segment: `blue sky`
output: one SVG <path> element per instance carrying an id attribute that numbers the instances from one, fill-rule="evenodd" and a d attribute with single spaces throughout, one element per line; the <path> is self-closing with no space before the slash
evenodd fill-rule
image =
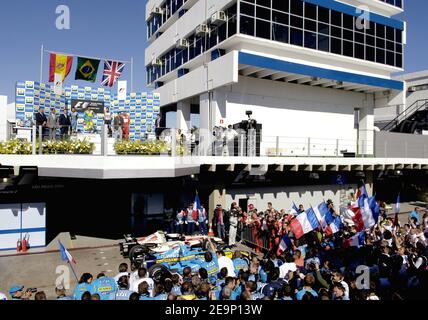
<path id="1" fill-rule="evenodd" d="M 116 1 L 94 0 L 22 0 L 12 1 L 0 1 L 0 38 L 1 42 L 0 65 L 0 95 L 8 95 L 10 102 L 14 101 L 14 88 L 16 80 L 38 80 L 40 76 L 40 48 L 42 44 L 49 50 L 125 60 L 134 57 L 134 90 L 145 91 L 144 49 L 146 45 L 145 10 L 145 0 L 126 0 Z M 408 22 L 408 34 L 405 61 L 406 72 L 428 69 L 428 40 L 426 42 L 428 1 L 420 0 L 406 0 L 406 13 L 397 17 Z M 64 4 L 70 7 L 71 13 L 71 30 L 56 30 L 55 23 L 57 16 L 55 12 L 57 6 Z M 45 55 L 43 75 L 45 80 L 48 75 L 48 55 Z M 123 78 L 130 80 L 130 69 L 127 65 Z M 79 81 L 78 84 L 85 85 L 89 83 Z M 73 73 L 68 79 L 75 78 Z"/>

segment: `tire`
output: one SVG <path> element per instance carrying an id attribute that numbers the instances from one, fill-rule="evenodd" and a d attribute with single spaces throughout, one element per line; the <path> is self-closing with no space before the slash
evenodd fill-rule
<path id="1" fill-rule="evenodd" d="M 149 272 L 150 277 L 157 283 L 161 282 L 170 272 L 169 271 L 166 267 L 160 264 L 157 264 L 150 267 Z"/>
<path id="2" fill-rule="evenodd" d="M 139 258 L 139 257 L 143 257 L 148 251 L 147 247 L 140 245 L 136 245 L 132 247 L 129 252 L 129 258 L 131 262 L 138 262 Z"/>

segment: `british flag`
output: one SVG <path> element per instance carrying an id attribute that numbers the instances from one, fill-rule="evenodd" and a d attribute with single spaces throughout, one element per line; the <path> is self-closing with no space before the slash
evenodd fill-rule
<path id="1" fill-rule="evenodd" d="M 115 61 L 107 61 L 106 59 L 104 68 L 103 75 L 102 85 L 105 86 L 113 87 L 114 85 L 120 77 L 124 69 L 125 65 L 124 63 Z"/>

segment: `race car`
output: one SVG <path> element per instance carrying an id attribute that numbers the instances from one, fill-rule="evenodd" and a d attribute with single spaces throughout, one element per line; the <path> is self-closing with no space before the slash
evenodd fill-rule
<path id="1" fill-rule="evenodd" d="M 204 260 L 204 254 L 208 248 L 208 237 L 203 235 L 185 236 L 178 234 L 169 234 L 159 231 L 147 237 L 136 239 L 126 234 L 125 241 L 120 244 L 121 252 L 124 257 L 130 259 L 131 263 L 144 267 L 149 271 L 150 277 L 157 281 L 164 277 L 168 277 L 172 274 L 177 273 L 181 275 L 184 268 L 189 266 L 192 270 L 192 274 L 198 272 L 200 265 Z M 226 256 L 232 258 L 234 253 L 230 247 L 218 238 L 212 238 L 212 242 L 217 250 L 221 250 L 225 252 Z M 244 258 L 250 261 L 250 253 L 245 251 L 241 251 Z"/>

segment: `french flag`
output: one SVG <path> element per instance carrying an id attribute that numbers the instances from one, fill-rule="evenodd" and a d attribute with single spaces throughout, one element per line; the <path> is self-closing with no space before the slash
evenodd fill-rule
<path id="1" fill-rule="evenodd" d="M 280 254 L 288 249 L 293 249 L 293 246 L 291 241 L 287 234 L 282 237 L 281 243 L 280 241 L 279 247 L 277 251 L 277 256 L 282 255 Z"/>
<path id="2" fill-rule="evenodd" d="M 76 264 L 78 263 L 76 261 L 69 252 L 59 240 L 58 241 L 60 248 L 61 257 L 62 261 L 66 261 L 71 264 L 71 263 Z"/>
<path id="3" fill-rule="evenodd" d="M 365 229 L 369 229 L 370 228 L 377 223 L 374 216 L 372 209 L 370 206 L 369 199 L 365 186 L 363 184 L 362 189 L 362 193 L 358 200 L 358 203 L 364 224 Z"/>
<path id="4" fill-rule="evenodd" d="M 298 216 L 298 210 L 299 210 L 293 201 L 293 205 L 290 211 L 290 213 L 291 213 L 296 216 L 297 214 Z"/>
<path id="5" fill-rule="evenodd" d="M 196 194 L 193 206 L 193 211 L 199 211 L 197 210 L 201 209 L 201 204 L 200 199 L 198 193 L 196 193 Z"/>
<path id="6" fill-rule="evenodd" d="M 304 235 L 314 230 L 319 227 L 320 227 L 320 224 L 315 213 L 313 209 L 312 208 L 305 212 L 304 212 L 299 215 L 294 219 L 292 221 L 290 225 L 291 228 L 297 240 L 298 239 L 300 238 Z"/>
<path id="7" fill-rule="evenodd" d="M 313 208 L 313 210 L 319 222 L 322 229 L 323 229 L 324 231 L 327 226 L 325 219 L 326 216 L 330 211 L 326 203 L 324 202 L 323 202 L 315 208 Z"/>
<path id="8" fill-rule="evenodd" d="M 359 247 L 364 245 L 365 241 L 365 233 L 364 231 L 358 233 L 352 237 L 346 240 L 345 245 L 345 247 Z"/>
<path id="9" fill-rule="evenodd" d="M 329 210 L 325 217 L 326 228 L 324 230 L 325 234 L 328 236 L 336 233 L 339 232 L 342 227 L 342 222 L 340 218 L 341 217 L 334 217 L 334 216 Z"/>

